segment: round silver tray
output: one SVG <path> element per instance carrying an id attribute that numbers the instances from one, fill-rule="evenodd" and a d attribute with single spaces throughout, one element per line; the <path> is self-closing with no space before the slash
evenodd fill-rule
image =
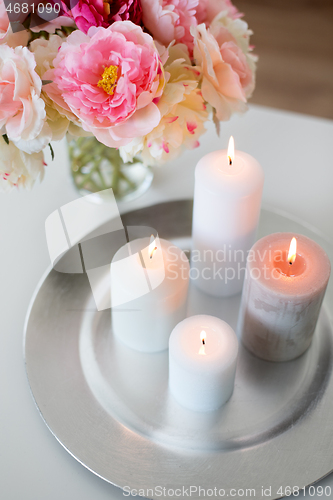
<path id="1" fill-rule="evenodd" d="M 34 295 L 27 316 L 25 332 L 25 357 L 27 374 L 34 399 L 42 417 L 53 434 L 72 456 L 98 476 L 119 487 L 147 491 L 150 498 L 159 498 L 157 487 L 171 489 L 198 487 L 225 491 L 225 496 L 233 496 L 234 490 L 256 490 L 255 498 L 262 498 L 262 487 L 271 489 L 270 499 L 279 498 L 287 485 L 303 487 L 321 479 L 333 470 L 333 382 L 332 371 L 333 349 L 332 322 L 329 313 L 332 307 L 333 287 L 329 285 L 313 342 L 309 350 L 296 361 L 278 364 L 259 360 L 241 347 L 234 393 L 231 399 L 222 409 L 206 414 L 191 412 L 178 405 L 168 393 L 168 353 L 146 354 L 135 352 L 116 341 L 110 331 L 110 310 L 96 311 L 87 276 L 82 274 L 62 274 L 51 269 L 44 276 Z M 124 226 L 143 225 L 154 227 L 161 237 L 172 240 L 186 251 L 190 249 L 192 201 L 180 200 L 148 207 L 122 215 Z M 209 297 L 190 286 L 188 315 L 205 313 L 217 316 L 236 327 L 240 296 L 224 299 Z M 333 249 L 317 232 L 274 211 L 262 210 L 258 237 L 277 231 L 292 231 L 310 236 L 324 247 L 333 263 Z M 199 494 L 192 493 L 191 499 L 200 499 Z"/>

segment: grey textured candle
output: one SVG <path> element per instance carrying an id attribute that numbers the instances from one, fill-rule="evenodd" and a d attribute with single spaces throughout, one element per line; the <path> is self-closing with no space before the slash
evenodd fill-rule
<path id="1" fill-rule="evenodd" d="M 331 265 L 327 255 L 319 245 L 305 236 L 288 233 L 276 233 L 260 239 L 252 248 L 248 258 L 238 326 L 238 332 L 243 343 L 247 349 L 260 358 L 271 361 L 288 361 L 296 358 L 305 352 L 311 343 L 329 278 Z M 293 236 L 297 241 L 297 251 L 293 258 L 289 258 L 289 248 Z"/>

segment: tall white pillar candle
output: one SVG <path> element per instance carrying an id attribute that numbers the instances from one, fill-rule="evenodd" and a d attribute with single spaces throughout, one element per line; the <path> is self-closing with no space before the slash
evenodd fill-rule
<path id="1" fill-rule="evenodd" d="M 186 317 L 186 308 L 189 277 L 189 263 L 185 254 L 182 250 L 166 240 L 157 238 L 151 242 L 149 238 L 140 238 L 128 243 L 118 250 L 111 264 L 111 278 L 112 330 L 115 336 L 131 348 L 144 352 L 155 352 L 167 349 L 170 334 L 177 323 Z"/>
<path id="2" fill-rule="evenodd" d="M 196 315 L 188 318 L 179 323 L 172 332 L 169 343 L 169 384 L 170 392 L 181 405 L 195 411 L 210 411 L 219 408 L 229 399 L 233 392 L 238 350 L 238 340 L 232 328 L 225 322 L 216 317 L 205 315 Z"/>
<path id="3" fill-rule="evenodd" d="M 241 291 L 245 272 L 247 253 L 254 243 L 260 213 L 261 199 L 264 181 L 264 174 L 260 165 L 252 156 L 240 151 L 232 151 L 233 139 L 229 144 L 229 149 L 210 153 L 203 157 L 196 166 L 192 233 L 193 243 L 191 262 L 191 277 L 197 286 L 206 293 L 220 297 L 233 295 Z"/>
<path id="4" fill-rule="evenodd" d="M 330 274 L 330 262 L 328 256 L 319 245 L 307 237 L 290 233 L 275 233 L 261 239 L 254 245 L 249 255 L 240 311 L 238 329 L 243 343 L 247 349 L 260 358 L 271 361 L 286 361 L 294 359 L 304 353 L 311 343 Z"/>

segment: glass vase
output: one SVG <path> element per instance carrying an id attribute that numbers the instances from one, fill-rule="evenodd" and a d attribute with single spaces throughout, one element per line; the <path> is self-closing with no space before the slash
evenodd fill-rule
<path id="1" fill-rule="evenodd" d="M 125 201 L 133 199 L 141 195 L 150 187 L 153 177 L 152 169 L 148 166 L 142 163 L 140 159 L 135 157 L 131 163 L 125 163 L 121 158 L 118 150 L 114 148 L 110 148 L 101 143 L 94 137 L 80 137 L 70 141 L 68 145 L 71 173 L 76 187 L 82 195 L 96 193 L 96 197 L 90 197 L 97 202 L 107 201 L 108 196 L 103 194 L 104 190 L 112 188 L 116 199 Z"/>

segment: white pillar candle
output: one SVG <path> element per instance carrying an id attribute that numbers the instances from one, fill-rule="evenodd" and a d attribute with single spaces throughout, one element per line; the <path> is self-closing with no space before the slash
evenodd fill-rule
<path id="1" fill-rule="evenodd" d="M 271 361 L 286 361 L 294 359 L 304 353 L 311 343 L 330 274 L 330 262 L 328 256 L 319 245 L 307 237 L 290 233 L 275 233 L 261 239 L 254 245 L 249 255 L 240 311 L 238 329 L 243 343 L 247 349 L 260 358 Z"/>
<path id="2" fill-rule="evenodd" d="M 145 352 L 155 352 L 167 349 L 170 334 L 177 323 L 186 317 L 186 308 L 189 277 L 189 262 L 184 252 L 173 244 L 165 240 L 157 238 L 153 241 L 148 238 L 140 238 L 128 243 L 118 250 L 111 264 L 111 293 L 112 315 L 112 328 L 114 335 L 131 348 Z"/>
<path id="3" fill-rule="evenodd" d="M 198 287 L 208 294 L 221 297 L 233 295 L 241 291 L 245 272 L 247 253 L 254 244 L 260 211 L 262 191 L 264 182 L 264 174 L 260 165 L 252 156 L 240 151 L 232 152 L 233 141 L 232 137 L 228 150 L 215 151 L 206 155 L 198 162 L 195 172 L 195 182 L 192 235 L 193 239 L 193 248 L 191 260 L 191 277 Z"/>
<path id="4" fill-rule="evenodd" d="M 205 315 L 199 315 L 187 318 L 177 325 L 170 336 L 169 347 L 169 384 L 170 392 L 180 404 L 194 411 L 208 411 L 216 409 L 223 405 L 230 397 L 233 391 L 238 350 L 238 340 L 232 328 L 225 322 L 216 317 Z"/>

